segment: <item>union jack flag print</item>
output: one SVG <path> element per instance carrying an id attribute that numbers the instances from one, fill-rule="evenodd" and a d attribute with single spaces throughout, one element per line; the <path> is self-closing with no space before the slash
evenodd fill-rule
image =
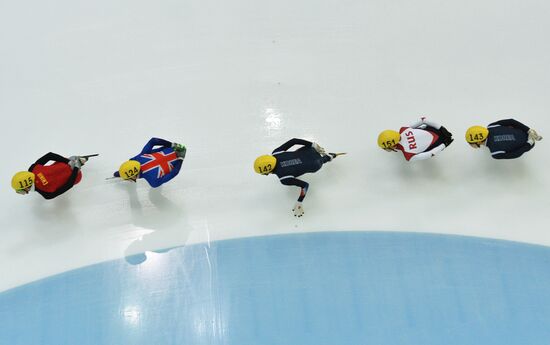
<path id="1" fill-rule="evenodd" d="M 178 158 L 175 152 L 165 153 L 161 151 L 153 153 L 140 155 L 142 158 L 147 160 L 146 162 L 141 164 L 141 170 L 142 174 L 144 174 L 155 169 L 158 169 L 157 178 L 160 178 L 171 172 L 174 168 L 173 162 L 177 162 Z"/>

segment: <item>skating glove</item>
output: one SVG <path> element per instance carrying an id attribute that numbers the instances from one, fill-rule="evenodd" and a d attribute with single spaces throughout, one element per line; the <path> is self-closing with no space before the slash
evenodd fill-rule
<path id="1" fill-rule="evenodd" d="M 173 142 L 172 147 L 176 153 L 176 154 L 179 158 L 184 159 L 186 154 L 186 148 L 184 145 L 176 143 L 174 143 Z"/>
<path id="2" fill-rule="evenodd" d="M 455 140 L 451 137 L 448 137 L 444 139 L 445 148 L 446 147 L 447 147 Z"/>
<path id="3" fill-rule="evenodd" d="M 538 133 L 533 129 L 529 129 L 528 134 L 528 140 L 531 145 L 533 145 L 535 141 L 539 141 L 543 139 L 542 136 L 538 135 Z"/>
<path id="4" fill-rule="evenodd" d="M 69 157 L 69 166 L 74 169 L 75 167 L 78 169 L 79 169 L 87 162 L 87 158 L 78 156 L 73 156 Z"/>
<path id="5" fill-rule="evenodd" d="M 452 143 L 454 139 L 453 140 L 452 135 L 445 127 L 441 126 L 439 129 L 443 142 L 447 148 L 451 143 Z"/>
<path id="6" fill-rule="evenodd" d="M 445 127 L 441 126 L 439 129 L 440 132 L 442 136 L 447 137 L 452 137 L 452 135 Z"/>
<path id="7" fill-rule="evenodd" d="M 303 216 L 304 212 L 303 205 L 302 207 L 302 202 L 296 202 L 292 211 L 294 212 L 294 216 L 296 217 L 300 217 Z"/>
<path id="8" fill-rule="evenodd" d="M 320 146 L 316 143 L 314 143 L 316 142 L 312 143 L 312 147 L 321 155 L 325 155 L 326 153 L 324 148 Z"/>

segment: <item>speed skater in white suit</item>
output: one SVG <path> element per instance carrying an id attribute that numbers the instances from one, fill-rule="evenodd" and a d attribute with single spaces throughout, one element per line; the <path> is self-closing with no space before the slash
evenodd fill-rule
<path id="1" fill-rule="evenodd" d="M 403 127 L 398 132 L 393 130 L 386 130 L 380 133 L 378 137 L 378 144 L 383 150 L 396 152 L 401 151 L 407 161 L 414 161 L 426 159 L 434 156 L 450 145 L 453 141 L 452 135 L 446 128 L 435 122 L 427 120 L 424 116 L 419 121 L 409 126 Z"/>

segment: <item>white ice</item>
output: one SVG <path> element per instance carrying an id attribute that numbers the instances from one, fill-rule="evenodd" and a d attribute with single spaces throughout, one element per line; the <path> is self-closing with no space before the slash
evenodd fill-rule
<path id="1" fill-rule="evenodd" d="M 3 152 L 0 227 L 0 290 L 78 267 L 147 250 L 236 237 L 312 231 L 354 230 L 363 231 L 415 231 L 479 236 L 550 245 L 549 174 L 550 47 L 548 43 L 550 3 L 542 0 L 433 1 L 340 0 L 220 1 L 198 0 L 44 1 L 0 1 L 0 106 Z M 302 219 L 295 219 L 290 212 L 299 190 L 282 186 L 275 177 L 256 176 L 251 165 L 256 156 L 268 152 L 293 136 L 314 140 L 331 151 L 350 152 L 306 179 L 311 185 Z M 36 193 L 23 197 L 10 190 L 10 177 L 50 150 L 64 155 L 101 153 L 83 168 L 84 180 L 60 198 L 47 202 Z M 187 144 L 188 154 L 179 177 L 154 191 L 144 181 L 134 184 L 104 180 L 126 159 L 136 154 L 152 135 Z M 376 146 L 377 132 L 415 122 L 421 115 L 444 124 L 457 140 L 439 156 L 427 161 L 407 163 L 400 154 L 385 153 Z M 547 138 L 519 160 L 494 161 L 486 150 L 474 151 L 462 140 L 467 127 L 512 117 L 521 120 Z"/>

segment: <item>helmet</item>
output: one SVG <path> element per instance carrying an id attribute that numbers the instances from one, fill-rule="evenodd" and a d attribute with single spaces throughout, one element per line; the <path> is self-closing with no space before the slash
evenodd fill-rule
<path id="1" fill-rule="evenodd" d="M 16 192 L 24 190 L 31 187 L 34 183 L 35 179 L 35 177 L 34 173 L 27 171 L 21 171 L 16 173 L 13 177 L 11 181 L 11 185 L 12 187 Z"/>
<path id="2" fill-rule="evenodd" d="M 468 143 L 480 143 L 486 140 L 489 132 L 487 128 L 480 126 L 472 126 L 466 131 L 465 138 Z"/>
<path id="3" fill-rule="evenodd" d="M 133 160 L 129 160 L 123 163 L 122 163 L 119 169 L 119 174 L 122 179 L 126 180 L 131 179 L 135 177 L 139 174 L 141 167 L 140 163 L 137 161 Z"/>
<path id="4" fill-rule="evenodd" d="M 257 158 L 254 163 L 254 169 L 257 173 L 265 175 L 267 175 L 273 171 L 275 167 L 277 161 L 275 157 L 271 155 L 262 155 Z"/>
<path id="5" fill-rule="evenodd" d="M 399 132 L 392 130 L 385 130 L 379 134 L 378 139 L 378 145 L 383 149 L 387 149 L 395 147 L 399 142 L 401 138 L 401 136 Z"/>

